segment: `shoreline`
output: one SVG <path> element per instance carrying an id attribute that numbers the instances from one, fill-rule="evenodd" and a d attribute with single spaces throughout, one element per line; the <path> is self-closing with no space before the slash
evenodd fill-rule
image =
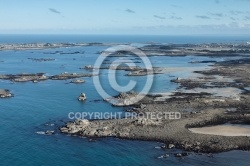
<path id="1" fill-rule="evenodd" d="M 114 44 L 111 44 L 97 43 L 69 43 L 65 42 L 67 43 L 29 43 L 15 44 L 17 43 L 0 44 L 0 51 L 13 50 L 19 51 L 26 50 L 36 50 L 51 49 L 60 48 L 77 47 L 94 46 L 110 46 Z"/>
<path id="2" fill-rule="evenodd" d="M 239 43 L 214 43 L 192 44 L 146 44 L 138 49 L 142 51 L 148 56 L 185 56 L 189 55 L 202 56 L 213 56 L 218 57 L 223 56 L 250 55 L 250 46 L 249 42 L 243 42 Z M 75 47 L 98 46 L 109 46 L 124 45 L 128 45 L 131 43 L 100 43 L 96 42 L 76 43 L 69 43 L 26 43 L 18 44 L 14 43 L 4 44 L 0 44 L 0 51 L 13 50 L 19 51 L 24 50 L 39 50 L 48 49 L 63 48 Z M 133 55 L 133 53 L 125 51 L 116 51 L 112 52 L 102 51 L 96 54 L 109 54 L 114 57 L 124 56 L 127 54 Z M 196 61 L 192 63 L 197 63 Z"/>
<path id="3" fill-rule="evenodd" d="M 138 114 L 144 114 L 147 112 L 181 112 L 182 118 L 177 120 L 165 119 L 159 119 L 153 120 L 139 117 L 135 119 L 120 119 L 79 121 L 71 122 L 60 128 L 62 133 L 90 137 L 115 137 L 123 139 L 158 141 L 165 143 L 165 148 L 173 144 L 176 148 L 199 153 L 204 153 L 221 152 L 233 150 L 250 150 L 250 137 L 229 137 L 223 136 L 192 133 L 188 128 L 198 128 L 227 123 L 245 124 L 250 122 L 250 92 L 245 88 L 250 87 L 250 82 L 248 77 L 250 70 L 250 58 L 248 58 L 250 50 L 250 45 L 240 44 L 232 48 L 231 45 L 225 44 L 185 45 L 176 45 L 150 45 L 139 48 L 145 51 L 148 56 L 185 56 L 191 54 L 195 56 L 224 57 L 228 55 L 231 57 L 236 57 L 236 55 L 244 55 L 237 60 L 211 61 L 191 61 L 192 64 L 203 63 L 209 64 L 209 68 L 199 70 L 190 72 L 196 75 L 190 78 L 176 78 L 170 81 L 180 85 L 175 91 L 168 93 L 159 93 L 148 95 L 141 101 L 136 104 L 131 105 L 129 101 L 135 99 L 134 94 L 121 95 L 116 96 L 111 100 L 119 98 L 113 106 L 130 107 L 128 112 L 134 112 Z M 92 74 L 62 73 L 58 75 L 51 76 L 47 76 L 41 73 L 35 74 L 12 74 L 0 75 L 0 79 L 18 82 L 24 82 L 31 81 L 35 82 L 49 79 L 54 80 L 64 80 L 95 76 Z M 166 68 L 158 67 L 148 73 L 151 74 L 165 74 L 170 72 L 182 70 L 188 68 Z M 143 68 L 130 69 L 126 67 L 120 67 L 119 70 L 123 70 L 131 73 L 126 75 L 140 76 L 148 74 Z M 112 56 L 126 57 L 129 52 L 114 52 Z M 45 59 L 38 58 L 30 60 L 41 61 L 49 61 L 54 59 L 47 58 Z M 30 47 L 24 47 L 24 50 L 31 50 L 37 46 L 33 45 Z M 206 48 L 206 51 L 197 48 L 193 49 L 195 47 Z M 85 66 L 84 69 L 90 70 L 93 69 Z M 104 67 L 99 69 L 104 71 L 108 67 Z M 21 45 L 16 45 L 12 49 L 18 48 Z M 102 45 L 102 43 L 96 43 L 92 45 Z M 40 46 L 51 48 L 51 45 L 46 46 Z"/>
<path id="4" fill-rule="evenodd" d="M 178 88 L 176 92 L 172 92 L 167 97 L 161 94 L 151 95 L 146 96 L 143 100 L 138 103 L 131 106 L 130 112 L 143 113 L 148 112 L 179 111 L 182 115 L 182 119 L 178 120 L 170 120 L 166 119 L 160 120 L 142 119 L 139 117 L 135 119 L 90 120 L 83 123 L 80 121 L 70 122 L 61 128 L 61 132 L 76 135 L 90 137 L 115 137 L 123 139 L 158 141 L 165 143 L 167 148 L 172 143 L 176 148 L 199 153 L 215 153 L 233 150 L 250 150 L 250 137 L 238 136 L 240 137 L 229 137 L 223 136 L 192 133 L 188 128 L 204 127 L 227 123 L 245 124 L 250 122 L 250 116 L 248 116 L 248 111 L 250 114 L 250 98 L 249 93 L 245 90 L 238 92 L 237 96 L 233 96 L 227 95 L 232 93 L 236 89 L 243 89 L 250 86 L 247 75 L 249 71 L 250 61 L 244 60 L 245 63 L 240 63 L 242 60 L 229 60 L 227 61 L 217 62 L 208 70 L 193 72 L 200 74 L 200 77 L 190 78 L 191 79 L 172 80 L 176 83 L 180 84 L 182 91 Z M 228 66 L 236 66 L 236 69 L 228 70 Z M 240 79 L 238 73 L 232 72 L 236 70 L 241 70 Z M 217 90 L 217 94 L 226 93 L 223 95 L 214 95 Z M 124 100 L 130 100 L 129 94 Z M 156 100 L 160 98 L 162 100 Z M 194 89 L 199 89 L 198 91 Z"/>

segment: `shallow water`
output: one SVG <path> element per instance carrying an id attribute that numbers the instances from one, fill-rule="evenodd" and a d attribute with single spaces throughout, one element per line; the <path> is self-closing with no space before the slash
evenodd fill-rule
<path id="1" fill-rule="evenodd" d="M 50 80 L 37 83 L 12 83 L 9 81 L 0 80 L 0 88 L 10 89 L 15 94 L 14 98 L 0 100 L 0 142 L 1 146 L 0 151 L 0 157 L 1 165 L 84 165 L 212 165 L 246 165 L 250 162 L 249 153 L 245 152 L 235 151 L 224 153 L 214 155 L 214 158 L 192 154 L 184 160 L 174 158 L 172 154 L 169 159 L 156 159 L 160 156 L 171 151 L 165 151 L 155 148 L 161 146 L 161 143 L 154 142 L 121 140 L 114 138 L 109 138 L 99 139 L 95 142 L 89 142 L 87 138 L 72 137 L 58 133 L 58 127 L 64 124 L 68 119 L 68 113 L 72 111 L 77 112 L 122 112 L 123 108 L 112 107 L 109 103 L 104 102 L 94 87 L 92 78 L 83 78 L 87 82 L 79 85 L 71 84 L 66 84 L 70 81 L 54 81 Z M 86 65 L 93 64 L 99 55 L 95 53 L 108 47 L 91 47 L 61 48 L 56 49 L 17 51 L 0 51 L 0 61 L 3 60 L 0 64 L 0 74 L 45 72 L 49 75 L 65 72 L 87 72 L 78 68 Z M 204 67 L 208 64 L 190 64 L 189 61 L 196 60 L 208 60 L 211 58 L 203 57 L 185 56 L 187 57 L 150 57 L 154 66 L 165 67 Z M 175 89 L 177 85 L 169 81 L 177 77 L 185 78 L 193 75 L 188 71 L 179 71 L 179 72 L 168 74 L 156 75 L 154 84 L 150 92 L 168 92 Z M 112 95 L 118 94 L 111 89 L 107 79 L 107 71 L 103 69 L 102 73 L 103 85 Z M 62 51 L 67 52 L 76 51 L 85 52 L 85 54 L 62 55 L 58 54 L 43 54 L 57 51 Z M 59 42 L 66 39 L 65 36 L 58 39 L 42 37 L 33 39 L 32 41 L 55 41 Z M 35 62 L 26 58 L 55 58 L 55 61 L 45 62 Z M 135 90 L 140 90 L 145 81 L 145 77 L 129 77 L 135 79 L 139 84 Z M 82 103 L 77 101 L 77 96 L 82 92 L 86 93 L 88 100 Z M 25 42 L 24 38 L 18 38 L 8 37 L 7 42 Z M 123 76 L 125 72 L 121 71 L 117 75 L 121 82 L 126 82 L 129 78 Z M 43 132 L 47 130 L 55 130 L 57 134 L 49 136 L 37 132 Z M 128 42 L 126 37 L 123 42 Z M 98 103 L 93 101 L 99 99 Z M 112 40 L 109 37 L 105 40 Z"/>

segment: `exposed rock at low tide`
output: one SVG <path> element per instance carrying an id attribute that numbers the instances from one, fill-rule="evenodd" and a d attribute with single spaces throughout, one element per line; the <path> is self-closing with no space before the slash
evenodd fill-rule
<path id="1" fill-rule="evenodd" d="M 132 98 L 136 96 L 136 93 L 123 93 L 106 100 L 117 106 L 130 106 L 131 113 L 136 112 L 136 115 L 144 115 L 148 113 L 158 113 L 165 114 L 171 111 L 177 111 L 181 113 L 181 119 L 172 119 L 164 117 L 163 119 L 146 119 L 142 117 L 135 117 L 120 119 L 98 120 L 91 120 L 87 127 L 81 128 L 81 125 L 76 125 L 73 130 L 76 135 L 87 137 L 116 137 L 126 139 L 133 139 L 159 141 L 164 142 L 166 150 L 175 148 L 200 153 L 207 153 L 220 152 L 232 150 L 250 150 L 250 137 L 242 136 L 229 136 L 213 135 L 194 133 L 189 130 L 191 128 L 197 128 L 231 123 L 232 124 L 249 124 L 250 120 L 250 95 L 243 87 L 249 87 L 250 60 L 238 60 L 236 61 L 230 61 L 222 63 L 217 63 L 213 68 L 206 71 L 196 72 L 204 74 L 194 78 L 184 79 L 176 79 L 175 82 L 182 85 L 183 90 L 178 92 L 179 89 L 168 96 L 163 94 L 155 95 L 148 95 L 137 103 L 132 104 Z M 236 91 L 230 91 L 237 89 L 237 100 L 224 94 L 226 89 L 229 93 Z M 174 156 L 182 158 L 189 154 L 185 152 L 177 153 Z M 66 133 L 71 133 L 71 130 L 66 129 Z M 242 86 L 243 85 L 242 89 L 238 89 Z M 213 92 L 216 91 L 219 95 Z"/>
<path id="2" fill-rule="evenodd" d="M 119 95 L 112 97 L 104 99 L 106 101 L 110 103 L 114 106 L 118 106 L 119 107 L 124 106 L 128 106 L 136 104 L 136 103 L 145 97 L 146 96 L 144 96 L 133 91 L 129 91 L 131 92 L 124 93 L 124 92 L 119 94 Z"/>
<path id="3" fill-rule="evenodd" d="M 92 70 L 93 68 L 93 66 L 91 65 L 87 65 L 83 67 L 80 67 L 80 69 Z"/>
<path id="4" fill-rule="evenodd" d="M 35 83 L 36 83 L 40 81 L 44 81 L 49 79 L 54 80 L 63 80 L 74 79 L 84 77 L 89 77 L 96 76 L 96 74 L 88 73 L 71 73 L 65 72 L 58 75 L 48 76 L 45 75 L 45 73 L 40 73 L 30 74 L 26 73 L 18 74 L 10 74 L 0 75 L 0 79 L 13 81 L 14 82 L 27 82 L 31 81 Z M 83 83 L 83 82 L 79 80 L 71 83 Z"/>
<path id="5" fill-rule="evenodd" d="M 8 89 L 0 89 L 0 98 L 6 98 L 13 97 L 13 93 L 12 95 Z"/>
<path id="6" fill-rule="evenodd" d="M 24 82 L 33 81 L 35 80 L 40 81 L 47 80 L 48 78 L 46 75 L 45 77 L 45 73 L 40 73 L 32 74 L 24 73 L 22 74 L 12 74 L 0 75 L 0 79 L 9 80 L 15 82 Z"/>
<path id="7" fill-rule="evenodd" d="M 60 131 L 63 133 L 68 133 L 73 134 L 79 132 L 79 131 L 84 129 L 90 125 L 88 124 L 90 124 L 88 120 L 84 119 L 83 120 L 79 119 L 80 120 L 77 120 L 73 122 L 68 122 L 65 127 L 60 128 Z"/>
<path id="8" fill-rule="evenodd" d="M 55 80 L 63 80 L 72 79 L 84 77 L 91 77 L 95 75 L 91 73 L 92 74 L 77 73 L 70 73 L 64 72 L 66 73 L 62 73 L 58 75 L 51 76 L 50 79 Z"/>
<path id="9" fill-rule="evenodd" d="M 33 61 L 39 62 L 48 61 L 54 61 L 56 59 L 52 58 L 27 58 L 30 59 Z"/>
<path id="10" fill-rule="evenodd" d="M 71 47 L 88 46 L 92 46 L 96 44 L 94 43 L 24 43 L 22 44 L 0 44 L 0 50 L 30 50 L 47 49 Z M 85 52 L 78 52 L 80 51 L 64 53 L 59 51 L 57 51 L 58 53 L 63 54 L 79 54 L 79 53 L 83 54 Z M 103 45 L 105 44 L 99 43 L 96 45 Z"/>
<path id="11" fill-rule="evenodd" d="M 44 135 L 51 135 L 55 134 L 55 131 L 51 130 L 46 130 L 48 131 L 40 131 L 36 132 L 37 134 Z"/>
<path id="12" fill-rule="evenodd" d="M 76 80 L 73 80 L 69 83 L 80 84 L 81 84 L 85 82 L 84 80 L 78 79 L 74 79 Z"/>
<path id="13" fill-rule="evenodd" d="M 79 101 L 85 101 L 87 98 L 85 93 L 81 93 L 79 97 L 78 98 Z"/>

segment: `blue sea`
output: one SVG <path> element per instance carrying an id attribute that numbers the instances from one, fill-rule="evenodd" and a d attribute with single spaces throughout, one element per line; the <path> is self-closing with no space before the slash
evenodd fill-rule
<path id="1" fill-rule="evenodd" d="M 62 134 L 58 131 L 58 127 L 63 126 L 68 120 L 68 112 L 124 112 L 123 108 L 112 107 L 109 103 L 104 102 L 101 97 L 97 92 L 93 84 L 93 78 L 84 78 L 85 83 L 79 85 L 73 84 L 69 84 L 69 80 L 55 81 L 50 80 L 37 83 L 28 82 L 26 83 L 15 83 L 4 80 L 0 80 L 0 89 L 10 89 L 15 96 L 12 98 L 0 100 L 0 165 L 25 165 L 29 166 L 38 165 L 59 165 L 63 166 L 74 165 L 119 165 L 123 166 L 146 165 L 217 165 L 221 166 L 234 165 L 249 165 L 250 161 L 249 152 L 239 151 L 234 151 L 216 154 L 211 158 L 204 155 L 191 154 L 187 157 L 183 159 L 176 158 L 172 155 L 166 159 L 157 159 L 162 155 L 173 151 L 164 151 L 158 148 L 163 143 L 155 142 L 123 140 L 115 138 L 99 138 L 94 142 L 89 142 L 89 138 L 84 138 Z M 102 51 L 108 48 L 107 46 L 88 46 L 86 47 L 62 48 L 39 50 L 11 51 L 0 51 L 0 74 L 32 73 L 43 72 L 48 75 L 59 74 L 64 72 L 81 73 L 89 72 L 78 68 L 87 65 L 94 64 L 99 55 L 98 52 Z M 82 35 L 0 35 L 0 43 L 34 43 L 39 42 L 53 43 L 70 42 L 74 43 L 87 42 L 120 43 L 138 44 L 157 43 L 204 43 L 219 42 L 223 43 L 228 42 L 246 42 L 250 40 L 249 36 L 146 36 Z M 196 57 L 191 55 L 184 57 L 166 57 L 152 56 L 150 59 L 154 67 L 190 67 L 190 71 L 181 71 L 165 74 L 155 76 L 151 93 L 164 92 L 169 92 L 177 88 L 176 84 L 170 82 L 170 80 L 176 77 L 187 77 L 192 74 L 191 71 L 199 68 L 209 68 L 208 64 L 192 64 L 187 62 L 198 60 L 212 60 L 208 57 Z M 126 82 L 130 79 L 137 81 L 138 85 L 135 90 L 140 90 L 146 77 L 124 77 L 125 71 L 118 71 L 117 76 L 121 82 Z M 101 71 L 102 85 L 113 95 L 118 94 L 110 87 L 107 76 L 107 70 Z M 39 62 L 33 61 L 27 58 L 55 58 L 55 61 Z M 84 91 L 88 98 L 86 102 L 81 102 L 77 101 L 77 96 Z M 39 132 L 50 130 L 56 131 L 55 135 L 44 135 Z M 57 51 L 61 51 L 65 53 L 69 53 L 79 51 L 81 54 L 49 54 Z M 224 58 L 214 58 L 213 60 L 221 61 Z"/>

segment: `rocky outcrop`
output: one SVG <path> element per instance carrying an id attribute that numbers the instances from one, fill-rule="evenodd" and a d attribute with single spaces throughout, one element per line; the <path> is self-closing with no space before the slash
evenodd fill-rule
<path id="1" fill-rule="evenodd" d="M 13 97 L 13 93 L 12 95 L 8 89 L 0 89 L 0 98 L 6 98 Z"/>
<path id="2" fill-rule="evenodd" d="M 62 129 L 68 133 L 73 132 L 80 136 L 95 137 L 116 137 L 126 139 L 133 139 L 159 141 L 163 142 L 167 145 L 163 147 L 167 149 L 172 149 L 176 148 L 199 153 L 207 153 L 220 152 L 232 150 L 250 150 L 250 137 L 242 136 L 229 136 L 193 133 L 188 129 L 214 125 L 231 123 L 242 124 L 249 124 L 250 120 L 250 94 L 248 90 L 238 94 L 238 99 L 226 97 L 221 93 L 219 97 L 211 93 L 203 92 L 203 89 L 211 88 L 217 91 L 216 86 L 220 86 L 220 88 L 228 88 L 228 85 L 239 84 L 246 88 L 250 86 L 249 76 L 250 68 L 250 59 L 246 60 L 238 60 L 225 63 L 218 63 L 213 69 L 197 72 L 205 75 L 195 80 L 191 79 L 181 79 L 179 78 L 172 81 L 181 84 L 185 88 L 196 90 L 194 94 L 189 91 L 176 92 L 163 100 L 154 100 L 159 97 L 164 97 L 164 95 L 154 96 L 149 97 L 149 95 L 139 102 L 131 105 L 137 94 L 133 92 L 127 93 L 123 93 L 105 100 L 110 102 L 115 106 L 130 106 L 131 112 L 135 112 L 142 115 L 148 112 L 166 113 L 170 111 L 181 112 L 181 119 L 172 119 L 164 118 L 160 120 L 151 119 L 147 119 L 140 117 L 136 117 L 120 119 L 98 120 L 92 120 L 87 127 L 81 128 L 81 125 L 76 125 L 69 130 L 67 126 Z M 181 158 L 188 155 L 187 153 L 178 153 L 174 155 Z M 218 79 L 218 75 L 233 79 L 231 81 L 223 77 Z M 205 86 L 204 87 L 201 92 L 196 89 L 201 86 Z M 225 87 L 222 87 L 224 83 Z"/>
<path id="3" fill-rule="evenodd" d="M 14 82 L 27 82 L 31 81 L 35 83 L 39 82 L 40 81 L 44 81 L 49 79 L 54 80 L 63 80 L 74 79 L 84 77 L 89 77 L 96 76 L 96 74 L 88 73 L 87 74 L 83 73 L 71 73 L 65 72 L 58 75 L 48 76 L 45 75 L 45 73 L 40 73 L 30 74 L 26 73 L 18 74 L 10 74 L 0 75 L 0 79 L 13 81 Z M 79 80 L 74 83 L 83 83 L 83 82 Z"/>
<path id="4" fill-rule="evenodd" d="M 79 68 L 81 69 L 92 70 L 93 68 L 93 66 L 91 65 L 86 65 L 85 67 Z"/>
<path id="5" fill-rule="evenodd" d="M 71 73 L 65 72 L 63 73 L 62 73 L 58 75 L 51 76 L 50 79 L 55 80 L 61 80 L 74 79 L 84 77 L 90 77 L 94 76 L 94 74 L 90 74 L 78 73 Z"/>
<path id="6" fill-rule="evenodd" d="M 142 96 L 133 91 L 132 91 L 125 93 L 123 92 L 116 96 L 109 98 L 104 99 L 105 101 L 110 102 L 113 106 L 117 106 L 119 107 L 124 106 L 128 106 L 132 105 L 136 103 L 140 100 Z"/>
<path id="7" fill-rule="evenodd" d="M 69 83 L 80 84 L 81 84 L 85 82 L 84 80 L 78 79 L 74 79 L 76 80 L 73 80 Z"/>
<path id="8" fill-rule="evenodd" d="M 73 122 L 68 122 L 65 127 L 60 128 L 60 130 L 62 133 L 66 133 L 73 134 L 77 133 L 82 130 L 83 130 L 87 127 L 88 127 L 90 123 L 89 122 L 88 120 L 84 119 L 83 120 L 79 119 Z"/>
<path id="9" fill-rule="evenodd" d="M 79 97 L 78 96 L 78 101 L 85 101 L 87 98 L 85 93 L 81 93 Z"/>
<path id="10" fill-rule="evenodd" d="M 162 123 L 160 121 L 156 120 L 149 119 L 145 118 L 139 118 L 134 121 L 132 123 L 136 125 L 144 126 L 147 125 L 145 126 L 150 125 L 159 125 Z"/>
<path id="11" fill-rule="evenodd" d="M 44 60 L 44 62 L 49 61 L 53 61 L 56 59 L 52 58 L 27 58 L 33 61 L 39 62 L 43 62 Z"/>
<path id="12" fill-rule="evenodd" d="M 16 75 L 12 74 L 0 75 L 0 79 L 9 80 L 15 82 L 23 82 L 36 81 L 34 80 L 39 81 L 43 81 L 48 79 L 48 77 L 44 74 L 46 73 L 39 73 L 33 74 L 23 73 L 21 74 L 14 74 Z"/>
<path id="13" fill-rule="evenodd" d="M 21 44 L 0 44 L 0 50 L 29 50 L 46 49 L 58 48 L 65 47 L 73 47 L 84 46 L 88 46 L 95 45 L 92 43 L 25 43 Z M 99 44 L 97 45 L 101 45 L 103 44 Z"/>

